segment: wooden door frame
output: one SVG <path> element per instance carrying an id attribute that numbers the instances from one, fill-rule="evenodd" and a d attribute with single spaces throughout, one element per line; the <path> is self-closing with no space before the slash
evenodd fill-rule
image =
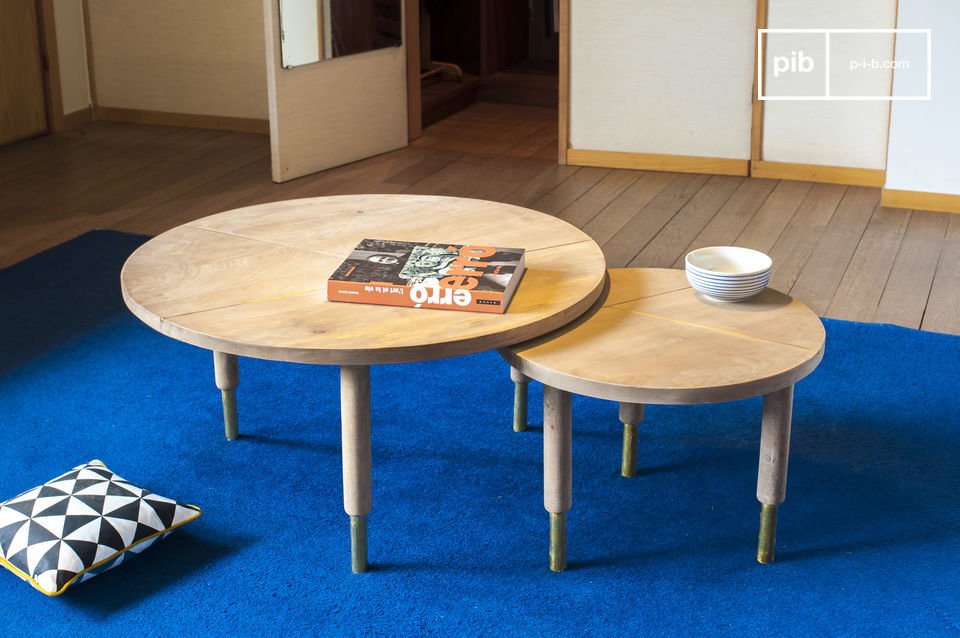
<path id="1" fill-rule="evenodd" d="M 760 30 L 767 28 L 768 4 L 770 0 L 757 0 L 755 28 L 756 37 L 753 76 L 751 135 L 751 163 L 762 161 L 764 107 L 764 101 L 759 99 L 759 92 L 758 77 L 760 60 L 761 44 Z"/>
<path id="2" fill-rule="evenodd" d="M 420 66 L 420 18 L 419 14 L 420 0 L 404 0 L 403 10 L 404 18 L 404 40 L 406 48 L 407 80 L 408 136 L 408 143 L 421 136 L 422 130 L 422 112 Z"/>
<path id="3" fill-rule="evenodd" d="M 558 123 L 558 165 L 568 165 L 570 111 L 569 107 L 570 85 L 570 0 L 559 0 L 559 72 Z"/>

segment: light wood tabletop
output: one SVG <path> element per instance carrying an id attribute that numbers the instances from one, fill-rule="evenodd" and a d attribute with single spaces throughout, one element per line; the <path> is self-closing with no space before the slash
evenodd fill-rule
<path id="1" fill-rule="evenodd" d="M 456 356 L 506 346 L 559 328 L 591 307 L 604 289 L 605 263 L 602 251 L 589 236 L 568 223 L 545 214 L 512 205 L 471 199 L 410 195 L 353 195 L 272 202 L 220 213 L 172 229 L 147 242 L 129 257 L 120 275 L 123 298 L 132 312 L 148 325 L 169 337 L 213 351 L 215 380 L 222 394 L 225 434 L 230 441 L 239 437 L 236 392 L 239 381 L 238 355 L 291 362 L 339 365 L 341 370 L 341 424 L 344 507 L 350 518 L 353 571 L 367 570 L 366 516 L 372 508 L 369 366 Z M 526 252 L 526 272 L 505 314 L 393 307 L 327 301 L 326 280 L 363 238 L 523 248 Z"/>
<path id="2" fill-rule="evenodd" d="M 570 392 L 619 402 L 623 428 L 622 476 L 636 475 L 636 433 L 646 404 L 692 404 L 735 400 L 762 395 L 763 401 L 757 495 L 762 507 L 757 557 L 761 563 L 773 562 L 777 509 L 785 497 L 794 384 L 814 370 L 824 355 L 825 332 L 820 318 L 800 302 L 770 288 L 752 298 L 734 303 L 714 302 L 691 289 L 683 270 L 635 268 L 610 270 L 607 295 L 591 310 L 561 329 L 525 343 L 501 349 L 500 354 L 512 365 L 511 375 L 515 383 L 514 430 L 523 431 L 526 426 L 526 386 L 531 378 L 544 383 L 544 504 L 551 518 L 550 567 L 558 572 L 566 567 L 566 512 L 571 508 L 572 466 L 572 421 Z"/>
<path id="3" fill-rule="evenodd" d="M 603 254 L 593 240 L 572 225 L 545 214 L 512 205 L 470 199 L 411 195 L 359 195 L 283 201 L 242 208 L 204 218 L 165 232 L 139 248 L 125 264 L 121 277 L 122 294 L 130 310 L 151 327 L 176 339 L 223 353 L 284 361 L 338 365 L 394 363 L 461 355 L 527 340 L 564 325 L 590 307 L 602 289 L 605 265 Z M 526 249 L 526 272 L 506 314 L 401 308 L 326 301 L 326 280 L 362 238 L 478 244 Z"/>
<path id="4" fill-rule="evenodd" d="M 520 372 L 561 390 L 622 402 L 665 404 L 688 404 L 727 401 L 760 395 L 790 385 L 812 371 L 822 359 L 825 335 L 820 319 L 800 302 L 770 288 L 750 299 L 734 303 L 712 301 L 692 290 L 682 270 L 633 268 L 610 270 L 610 290 L 602 305 L 557 332 L 501 351 L 504 357 Z"/>

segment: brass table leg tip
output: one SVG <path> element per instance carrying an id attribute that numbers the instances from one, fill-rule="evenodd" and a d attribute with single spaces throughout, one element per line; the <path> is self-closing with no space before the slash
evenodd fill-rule
<path id="1" fill-rule="evenodd" d="M 228 441 L 234 441 L 239 438 L 238 415 L 235 390 L 222 390 L 222 402 L 224 417 L 224 426 L 225 436 Z"/>
<path id="2" fill-rule="evenodd" d="M 351 543 L 351 566 L 353 573 L 362 573 L 368 570 L 366 516 L 351 516 L 350 521 Z"/>
<path id="3" fill-rule="evenodd" d="M 624 423 L 622 447 L 621 477 L 631 478 L 636 475 L 637 429 L 637 424 Z"/>
<path id="4" fill-rule="evenodd" d="M 551 571 L 556 572 L 561 572 L 565 570 L 567 566 L 566 553 L 566 512 L 556 513 L 550 512 L 550 539 L 549 562 Z"/>
<path id="5" fill-rule="evenodd" d="M 778 505 L 762 503 L 760 526 L 758 542 L 757 559 L 760 564 L 769 564 L 774 562 L 775 556 L 775 543 L 778 509 Z"/>
<path id="6" fill-rule="evenodd" d="M 523 432 L 527 430 L 527 421 L 528 417 L 527 413 L 528 403 L 528 384 L 524 382 L 515 382 L 514 412 L 513 417 L 513 430 L 516 432 Z"/>

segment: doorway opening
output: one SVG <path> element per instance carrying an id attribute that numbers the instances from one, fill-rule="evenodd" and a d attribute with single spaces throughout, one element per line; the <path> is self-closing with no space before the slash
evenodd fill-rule
<path id="1" fill-rule="evenodd" d="M 477 101 L 483 101 L 556 108 L 558 103 L 559 36 L 556 0 L 420 0 L 420 47 L 422 126 L 426 127 Z"/>

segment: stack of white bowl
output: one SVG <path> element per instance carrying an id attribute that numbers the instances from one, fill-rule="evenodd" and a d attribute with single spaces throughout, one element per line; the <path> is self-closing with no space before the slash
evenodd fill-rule
<path id="1" fill-rule="evenodd" d="M 772 267 L 772 259 L 762 252 L 746 248 L 731 246 L 717 246 L 698 249 L 691 252 L 685 257 L 685 270 L 687 278 L 692 287 L 705 296 L 716 301 L 738 301 L 749 298 L 761 292 L 768 285 Z"/>

